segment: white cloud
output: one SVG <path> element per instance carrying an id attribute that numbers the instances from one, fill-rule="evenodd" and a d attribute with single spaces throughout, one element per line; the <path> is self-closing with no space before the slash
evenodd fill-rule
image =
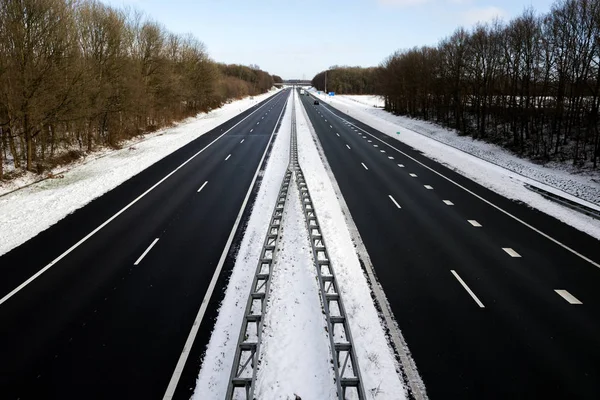
<path id="1" fill-rule="evenodd" d="M 430 0 L 377 0 L 379 4 L 383 5 L 392 6 L 400 6 L 398 7 L 410 6 L 427 3 Z"/>
<path id="2" fill-rule="evenodd" d="M 461 13 L 462 19 L 464 24 L 472 25 L 481 22 L 481 23 L 490 22 L 496 18 L 502 18 L 507 16 L 507 12 L 499 7 L 493 6 L 486 6 L 488 7 L 473 8 Z"/>

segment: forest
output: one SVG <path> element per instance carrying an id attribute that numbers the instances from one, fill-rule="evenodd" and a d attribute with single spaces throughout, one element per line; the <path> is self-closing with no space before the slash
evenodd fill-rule
<path id="1" fill-rule="evenodd" d="M 268 91 L 281 78 L 260 70 L 259 66 L 225 65 L 211 60 L 202 42 L 190 35 L 175 35 L 137 11 L 117 9 L 93 0 L 3 0 L 0 4 L 0 180 L 14 177 L 25 170 L 40 173 L 54 166 L 72 161 L 101 146 L 119 147 L 123 140 L 164 127 L 178 120 L 216 108 L 231 100 Z"/>
<path id="2" fill-rule="evenodd" d="M 477 25 L 471 29 L 460 28 L 434 46 L 427 46 L 397 51 L 384 60 L 377 68 L 332 68 L 328 73 L 328 90 L 349 94 L 379 94 L 385 99 L 385 109 L 393 113 L 434 122 L 456 130 L 460 134 L 502 145 L 523 156 L 542 162 L 553 160 L 568 161 L 577 167 L 587 166 L 596 169 L 600 160 L 600 2 L 596 0 L 565 0 L 554 3 L 549 13 L 539 15 L 532 9 L 527 9 L 519 16 L 507 22 L 497 21 Z M 314 86 L 323 91 L 323 71 L 312 80 Z M 342 84 L 338 83 L 339 76 L 347 80 Z M 330 86 L 332 75 L 336 86 Z"/>

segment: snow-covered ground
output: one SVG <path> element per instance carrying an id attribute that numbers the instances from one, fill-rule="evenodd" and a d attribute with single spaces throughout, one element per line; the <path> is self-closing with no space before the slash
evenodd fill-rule
<path id="1" fill-rule="evenodd" d="M 51 171 L 58 178 L 43 180 L 0 197 L 0 256 L 23 243 L 96 198 L 109 191 L 171 153 L 243 111 L 274 94 L 270 92 L 266 94 L 231 102 L 218 109 L 185 120 L 172 128 L 167 128 L 134 140 L 119 150 L 106 150 L 95 153 L 65 168 Z M 0 185 L 0 195 L 35 181 L 36 175 L 30 174 L 18 180 Z"/>
<path id="2" fill-rule="evenodd" d="M 282 119 L 281 126 L 274 143 L 269 160 L 264 172 L 260 188 L 253 206 L 251 215 L 238 251 L 234 267 L 219 312 L 213 331 L 206 350 L 194 393 L 193 400 L 223 400 L 227 388 L 238 338 L 244 314 L 244 310 L 252 281 L 260 255 L 264 238 L 269 226 L 271 215 L 276 202 L 279 189 L 289 162 L 289 157 L 291 118 L 289 102 Z"/>
<path id="3" fill-rule="evenodd" d="M 484 186 L 508 198 L 521 201 L 566 223 L 600 240 L 600 223 L 592 218 L 548 200 L 526 188 L 526 183 L 539 187 L 600 211 L 600 184 L 592 179 L 599 179 L 597 175 L 573 174 L 563 165 L 554 167 L 542 166 L 516 156 L 498 146 L 464 137 L 437 125 L 422 121 L 393 115 L 377 107 L 382 102 L 373 96 L 342 96 L 326 97 L 322 95 L 321 99 L 334 107 L 360 121 L 422 152 L 427 156 L 449 167 Z"/>
<path id="4" fill-rule="evenodd" d="M 380 319 L 372 299 L 369 286 L 360 264 L 352 238 L 334 188 L 313 139 L 309 126 L 309 121 L 299 100 L 296 113 L 299 159 L 315 208 L 335 273 L 353 337 L 365 391 L 368 397 L 379 400 L 390 399 L 398 400 L 406 397 L 404 385 L 398 374 L 396 361 L 386 338 L 384 324 Z"/>

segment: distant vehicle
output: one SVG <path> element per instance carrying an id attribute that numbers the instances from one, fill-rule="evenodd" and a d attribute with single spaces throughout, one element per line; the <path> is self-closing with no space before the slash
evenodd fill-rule
<path id="1" fill-rule="evenodd" d="M 318 100 L 314 100 L 314 105 L 319 105 L 319 101 Z"/>
<path id="2" fill-rule="evenodd" d="M 305 94 L 305 90 L 303 89 L 301 89 L 300 92 L 301 95 L 304 95 Z"/>

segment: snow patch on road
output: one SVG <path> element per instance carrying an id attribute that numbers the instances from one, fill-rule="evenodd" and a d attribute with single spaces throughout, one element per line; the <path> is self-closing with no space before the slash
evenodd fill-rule
<path id="1" fill-rule="evenodd" d="M 221 124 L 269 97 L 273 92 L 262 95 L 235 101 L 215 110 L 184 121 L 174 127 L 161 130 L 131 142 L 119 150 L 104 150 L 70 166 L 66 169 L 57 169 L 51 172 L 59 179 L 47 179 L 0 197 L 0 255 L 6 253 L 50 227 L 66 216 L 119 185 L 163 158 Z M 35 176 L 31 175 L 20 180 L 7 184 L 0 185 L 0 194 L 6 193 L 32 181 Z"/>
<path id="2" fill-rule="evenodd" d="M 314 264 L 298 190 L 295 183 L 291 182 L 283 218 L 283 226 L 280 247 L 274 267 L 270 293 L 263 329 L 260 359 L 255 386 L 255 395 L 257 399 L 295 399 L 297 395 L 302 399 L 335 400 L 337 396 L 331 359 L 331 352 Z"/>
<path id="3" fill-rule="evenodd" d="M 291 115 L 289 103 L 282 118 L 281 126 L 274 143 L 248 223 L 236 257 L 235 264 L 226 291 L 224 299 L 220 306 L 219 313 L 204 356 L 193 397 L 196 400 L 223 399 L 226 392 L 237 344 L 238 337 L 243 319 L 245 307 L 264 240 L 277 199 L 279 189 L 289 162 Z"/>
<path id="4" fill-rule="evenodd" d="M 296 111 L 299 159 L 316 210 L 339 286 L 353 338 L 365 391 L 368 397 L 379 400 L 392 399 L 396 400 L 406 398 L 406 391 L 399 374 L 399 368 L 386 338 L 384 325 L 379 316 L 371 297 L 370 289 L 362 269 L 339 202 L 311 134 L 307 119 L 300 104 Z"/>
<path id="5" fill-rule="evenodd" d="M 354 118 L 421 152 L 426 156 L 445 165 L 459 173 L 492 190 L 510 199 L 521 201 L 571 226 L 600 240 L 600 225 L 597 220 L 548 200 L 540 195 L 529 190 L 523 185 L 527 183 L 541 188 L 578 202 L 594 209 L 600 210 L 600 183 L 593 182 L 592 177 L 581 174 L 575 175 L 566 170 L 538 165 L 526 159 L 522 159 L 495 145 L 465 137 L 431 123 L 393 115 L 385 111 L 366 104 L 369 100 L 362 97 L 361 101 L 356 101 L 358 96 L 349 99 L 345 96 L 321 97 L 325 102 Z"/>

